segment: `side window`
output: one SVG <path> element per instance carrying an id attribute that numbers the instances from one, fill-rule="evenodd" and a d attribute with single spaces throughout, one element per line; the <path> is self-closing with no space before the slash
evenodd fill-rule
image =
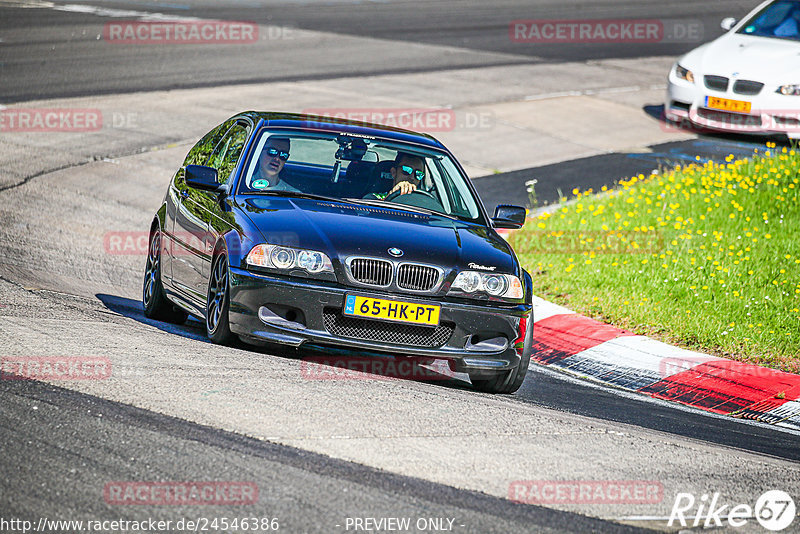
<path id="1" fill-rule="evenodd" d="M 218 169 L 218 181 L 222 184 L 227 183 L 228 179 L 235 168 L 246 142 L 248 134 L 248 129 L 243 124 L 234 124 L 226 134 L 219 141 L 216 147 L 210 155 L 206 165 Z"/>
<path id="2" fill-rule="evenodd" d="M 218 143 L 222 136 L 230 127 L 235 122 L 229 120 L 213 129 L 194 145 L 187 155 L 183 163 L 183 166 L 194 164 L 197 165 L 205 165 L 209 155 Z M 183 171 L 178 171 L 175 176 L 173 183 L 176 188 L 180 188 L 184 186 L 183 179 L 184 175 Z"/>
<path id="3" fill-rule="evenodd" d="M 229 129 L 235 121 L 229 120 L 219 126 L 207 134 L 191 149 L 184 162 L 184 166 L 192 164 L 197 165 L 206 165 L 209 156 L 220 141 L 223 136 Z"/>

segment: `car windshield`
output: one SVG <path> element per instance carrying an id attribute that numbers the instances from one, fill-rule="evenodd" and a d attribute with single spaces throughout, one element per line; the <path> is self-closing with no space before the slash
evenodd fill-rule
<path id="1" fill-rule="evenodd" d="M 794 0 L 779 0 L 768 5 L 745 23 L 737 33 L 742 34 L 791 40 L 800 41 L 800 1 Z"/>
<path id="2" fill-rule="evenodd" d="M 451 157 L 445 153 L 377 138 L 362 137 L 353 134 L 313 133 L 279 129 L 260 131 L 238 185 L 238 193 L 274 195 L 319 197 L 380 205 L 401 204 L 417 211 L 431 212 L 464 220 L 483 222 L 477 200 L 467 184 L 467 180 Z"/>

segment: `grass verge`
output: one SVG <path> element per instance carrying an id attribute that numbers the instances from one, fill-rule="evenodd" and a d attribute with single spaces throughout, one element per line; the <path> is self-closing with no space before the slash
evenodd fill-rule
<path id="1" fill-rule="evenodd" d="M 729 156 L 724 163 L 691 164 L 646 177 L 642 175 L 621 182 L 618 188 L 598 192 L 574 190 L 575 199 L 528 221 L 525 227 L 508 238 L 532 276 L 536 295 L 582 313 L 633 331 L 696 350 L 793 372 L 800 372 L 800 152 L 795 148 L 778 148 L 768 143 L 766 151 L 738 161 Z"/>

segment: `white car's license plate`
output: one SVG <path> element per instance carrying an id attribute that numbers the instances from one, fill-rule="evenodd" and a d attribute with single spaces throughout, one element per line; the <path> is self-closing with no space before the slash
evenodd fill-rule
<path id="1" fill-rule="evenodd" d="M 742 113 L 750 113 L 751 109 L 751 103 L 749 102 L 729 99 L 716 97 L 706 96 L 706 107 L 712 109 Z"/>

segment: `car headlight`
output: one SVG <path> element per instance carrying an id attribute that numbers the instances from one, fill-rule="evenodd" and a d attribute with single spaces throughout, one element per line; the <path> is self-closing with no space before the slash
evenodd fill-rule
<path id="1" fill-rule="evenodd" d="M 509 299 L 519 299 L 523 297 L 523 291 L 522 284 L 519 278 L 513 275 L 505 274 L 484 273 L 475 271 L 461 271 L 456 277 L 449 290 L 447 295 L 475 297 L 479 297 L 484 294 L 494 297 Z"/>
<path id="2" fill-rule="evenodd" d="M 260 244 L 253 247 L 246 257 L 246 264 L 253 266 L 282 270 L 301 269 L 311 274 L 315 274 L 323 272 L 333 272 L 333 268 L 330 260 L 327 255 L 321 252 L 269 244 Z"/>
<path id="3" fill-rule="evenodd" d="M 776 92 L 783 95 L 792 96 L 796 96 L 800 95 L 800 84 L 786 84 L 788 85 L 783 85 L 778 88 Z"/>
<path id="4" fill-rule="evenodd" d="M 675 69 L 675 73 L 678 78 L 685 80 L 692 83 L 694 82 L 694 77 L 693 72 L 676 63 Z"/>

